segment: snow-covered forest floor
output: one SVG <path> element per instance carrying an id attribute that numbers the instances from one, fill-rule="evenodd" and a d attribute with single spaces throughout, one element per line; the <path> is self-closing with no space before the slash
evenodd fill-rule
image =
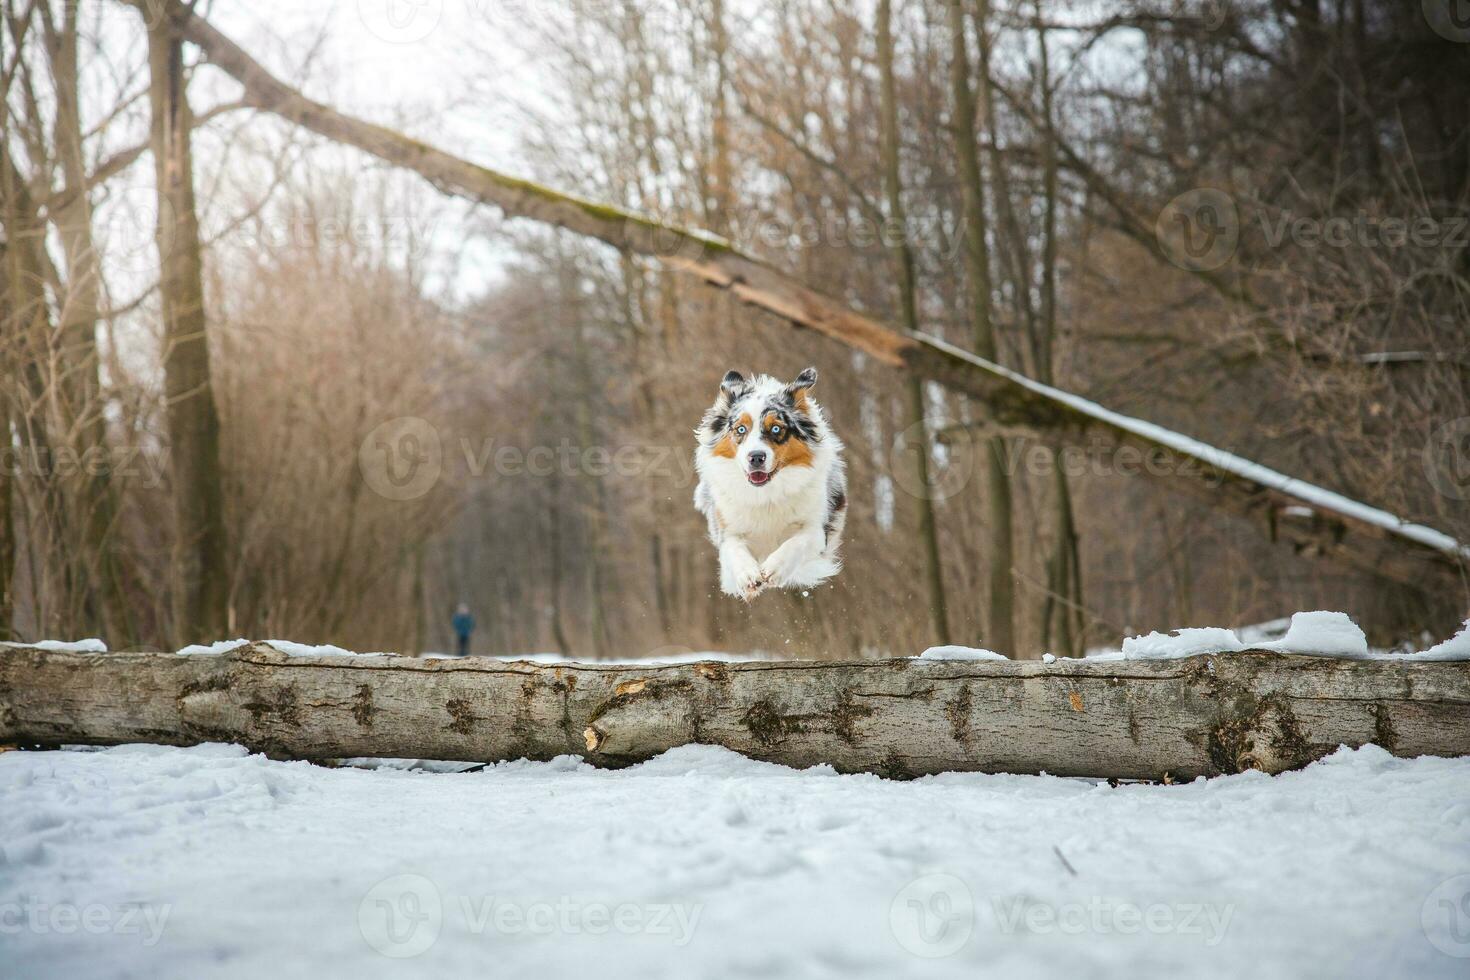
<path id="1" fill-rule="evenodd" d="M 396 766 L 333 769 L 269 760 L 223 744 L 181 749 L 139 745 L 104 750 L 0 754 L 0 974 L 18 977 L 500 976 L 697 977 L 1363 976 L 1461 977 L 1470 965 L 1470 760 L 1397 760 L 1376 747 L 1341 751 L 1306 770 L 1274 777 L 1253 773 L 1176 786 L 1130 785 L 1050 777 L 954 774 L 902 782 L 756 763 L 717 747 L 687 746 L 622 772 L 597 771 L 573 759 L 511 763 L 465 772 L 404 771 Z"/>

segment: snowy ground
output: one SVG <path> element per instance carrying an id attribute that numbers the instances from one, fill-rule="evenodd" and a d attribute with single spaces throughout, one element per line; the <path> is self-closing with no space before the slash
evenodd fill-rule
<path id="1" fill-rule="evenodd" d="M 0 753 L 0 976 L 11 977 L 657 977 L 992 977 L 1197 976 L 1466 977 L 1470 961 L 1470 760 L 1395 760 L 1376 747 L 1342 752 L 1301 772 L 1272 777 L 1252 773 L 1168 788 L 1043 777 L 950 774 L 906 783 L 760 764 L 714 747 L 688 746 L 624 772 L 595 771 L 570 758 L 547 764 L 513 763 L 460 774 L 325 768 L 271 761 L 217 744 L 187 750 L 135 745 L 98 752 Z"/>

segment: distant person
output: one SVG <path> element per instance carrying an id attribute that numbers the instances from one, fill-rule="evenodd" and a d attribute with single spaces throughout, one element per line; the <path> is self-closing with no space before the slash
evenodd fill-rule
<path id="1" fill-rule="evenodd" d="M 468 656 L 470 651 L 470 638 L 476 626 L 476 622 L 467 604 L 460 603 L 452 619 L 452 627 L 455 633 L 457 641 L 457 656 L 462 657 Z"/>

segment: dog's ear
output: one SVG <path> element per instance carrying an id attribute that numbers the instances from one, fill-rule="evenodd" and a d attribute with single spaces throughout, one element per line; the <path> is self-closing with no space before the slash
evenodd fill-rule
<path id="1" fill-rule="evenodd" d="M 808 367 L 799 373 L 795 381 L 785 387 L 787 395 L 795 406 L 802 409 L 806 408 L 806 391 L 815 385 L 818 375 L 815 367 Z"/>
<path id="2" fill-rule="evenodd" d="M 732 401 L 742 393 L 746 386 L 746 379 L 737 371 L 731 370 L 726 373 L 721 383 L 721 393 L 727 398 Z"/>

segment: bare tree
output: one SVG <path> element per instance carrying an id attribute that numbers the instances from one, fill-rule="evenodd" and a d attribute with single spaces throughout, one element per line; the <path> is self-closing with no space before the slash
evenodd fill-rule
<path id="1" fill-rule="evenodd" d="M 894 263 L 896 267 L 901 316 L 899 321 L 911 334 L 919 331 L 914 259 L 908 239 L 908 223 L 904 206 L 900 154 L 900 136 L 895 77 L 891 0 L 880 0 L 877 11 L 877 52 L 881 83 L 881 104 L 883 175 Z M 948 644 L 950 636 L 944 582 L 933 496 L 928 492 L 931 485 L 930 462 L 932 454 L 932 440 L 926 415 L 922 380 L 912 376 L 905 381 L 908 432 L 915 434 L 907 451 L 914 467 L 913 498 L 918 515 L 918 532 L 927 587 L 932 634 L 939 644 Z"/>
<path id="2" fill-rule="evenodd" d="M 175 513 L 173 629 L 176 641 L 184 643 L 221 637 L 229 628 L 228 605 L 229 588 L 220 453 L 220 428 L 212 383 L 203 284 L 203 260 L 195 205 L 191 111 L 187 97 L 181 34 L 175 16 L 150 16 L 151 5 L 141 0 L 139 8 L 147 23 L 154 166 L 158 203 L 157 239 L 162 273 L 160 288 L 164 317 L 164 369 Z"/>
<path id="3" fill-rule="evenodd" d="M 972 309 L 972 326 L 975 350 L 982 358 L 999 363 L 1000 353 L 991 318 L 991 273 L 989 231 L 975 122 L 975 106 L 969 60 L 964 0 L 947 0 L 950 45 L 953 130 L 964 197 L 966 250 Z M 987 643 L 1007 653 L 1017 649 L 1015 638 L 1014 559 L 1011 482 L 1006 467 L 1005 441 L 997 436 L 987 440 L 985 492 L 989 508 L 989 537 L 990 595 Z"/>

